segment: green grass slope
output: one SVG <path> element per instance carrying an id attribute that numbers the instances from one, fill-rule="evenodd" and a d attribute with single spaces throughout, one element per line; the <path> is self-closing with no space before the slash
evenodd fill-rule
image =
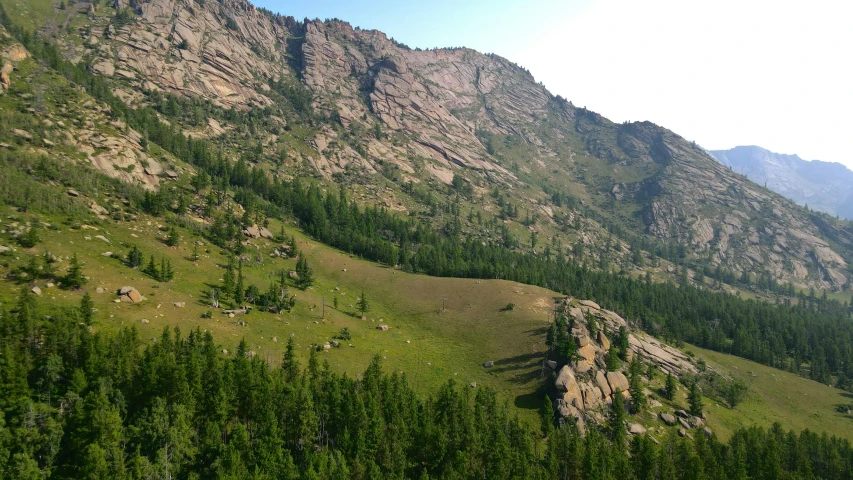
<path id="1" fill-rule="evenodd" d="M 778 421 L 784 429 L 802 430 L 807 429 L 853 440 L 853 416 L 836 411 L 836 406 L 853 404 L 853 395 L 802 377 L 730 355 L 690 346 L 689 349 L 719 372 L 742 380 L 749 385 L 749 392 L 745 400 L 734 409 L 730 409 L 714 401 L 706 400 L 706 410 L 709 415 L 708 424 L 720 437 L 727 438 L 732 431 L 741 426 L 758 425 L 766 427 Z"/>
<path id="2" fill-rule="evenodd" d="M 406 372 L 415 387 L 427 391 L 452 378 L 465 385 L 472 382 L 497 388 L 510 403 L 528 411 L 531 419 L 542 402 L 544 341 L 555 292 L 506 281 L 437 278 L 411 274 L 363 261 L 317 243 L 288 227 L 316 274 L 316 284 L 304 291 L 292 289 L 298 299 L 292 312 L 279 315 L 255 311 L 231 318 L 214 309 L 212 318 L 201 318 L 210 309 L 205 294 L 208 287 L 220 285 L 227 259 L 219 249 L 203 242 L 198 263 L 189 260 L 198 237 L 181 228 L 181 243 L 176 247 L 165 246 L 162 220 L 141 215 L 134 221 L 117 224 L 107 221 L 70 226 L 50 217 L 38 216 L 54 227 L 40 230 L 41 242 L 32 249 L 19 248 L 1 258 L 5 274 L 26 263 L 30 257 L 48 252 L 63 257 L 57 268 L 62 273 L 75 252 L 91 280 L 79 292 L 46 287 L 48 280 L 23 283 L 1 282 L 0 291 L 8 306 L 19 288 L 39 285 L 43 303 L 78 304 L 85 291 L 93 296 L 98 313 L 95 328 L 109 331 L 130 325 L 137 326 L 143 338 L 154 342 L 164 327 L 178 326 L 185 332 L 196 327 L 211 331 L 224 350 L 232 351 L 243 337 L 255 353 L 277 364 L 289 337 L 293 336 L 304 363 L 312 345 L 327 343 L 346 326 L 353 338 L 321 354 L 320 361 L 327 360 L 333 369 L 353 375 L 361 374 L 374 354 L 382 356 L 388 369 Z M 249 248 L 243 270 L 246 285 L 255 284 L 264 292 L 279 271 L 295 270 L 295 260 L 272 259 L 268 254 L 276 243 L 257 238 Z M 146 259 L 152 254 L 169 259 L 176 273 L 172 282 L 160 283 L 103 253 L 126 254 L 132 244 L 142 249 Z M 116 303 L 116 290 L 125 285 L 136 287 L 148 300 L 138 304 Z M 371 305 L 364 321 L 355 306 L 363 290 Z M 18 214 L 5 208 L 2 213 L 7 222 L 29 220 L 34 216 Z M 14 241 L 0 235 L 0 244 L 14 245 Z M 375 327 L 384 322 L 391 328 L 382 332 Z M 491 370 L 482 366 L 489 359 L 496 364 Z M 510 302 L 517 306 L 511 311 L 501 311 Z M 174 302 L 185 302 L 185 307 L 175 307 Z M 279 232 L 279 223 L 270 228 Z M 337 296 L 338 309 L 332 308 Z"/>

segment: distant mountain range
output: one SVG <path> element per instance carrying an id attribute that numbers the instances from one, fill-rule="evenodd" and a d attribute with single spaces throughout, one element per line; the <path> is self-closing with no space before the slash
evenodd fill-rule
<path id="1" fill-rule="evenodd" d="M 736 172 L 744 175 L 751 180 L 768 188 L 802 205 L 806 205 L 810 208 L 848 219 L 853 219 L 853 171 L 839 163 L 819 161 L 806 161 L 796 155 L 778 154 L 757 146 L 739 146 L 728 150 L 712 150 L 708 152 L 721 163 L 732 168 Z"/>

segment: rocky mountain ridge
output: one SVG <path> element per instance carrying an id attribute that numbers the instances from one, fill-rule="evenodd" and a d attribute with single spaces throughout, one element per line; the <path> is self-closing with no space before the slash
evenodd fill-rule
<path id="1" fill-rule="evenodd" d="M 756 183 L 761 184 L 801 205 L 805 205 L 810 208 L 847 219 L 853 219 L 853 172 L 842 164 L 817 160 L 807 161 L 796 155 L 779 154 L 756 146 L 740 146 L 726 150 L 713 150 L 709 151 L 720 163 L 745 176 Z"/>
<path id="2" fill-rule="evenodd" d="M 610 241 L 607 231 L 628 231 L 633 236 L 679 247 L 687 261 L 718 266 L 736 273 L 766 274 L 798 286 L 837 290 L 849 284 L 853 239 L 850 226 L 819 218 L 719 165 L 705 151 L 672 132 L 647 122 L 618 125 L 545 90 L 528 72 L 503 58 L 466 49 L 411 50 L 387 38 L 382 32 L 357 29 L 341 21 L 302 21 L 261 10 L 244 1 L 151 0 L 102 6 L 80 3 L 47 19 L 41 33 L 53 36 L 68 58 L 109 79 L 116 94 L 132 105 L 147 105 L 151 91 L 166 92 L 253 114 L 280 106 L 283 90 L 296 115 L 314 117 L 295 131 L 299 118 L 282 114 L 266 115 L 265 125 L 242 135 L 245 125 L 213 117 L 197 128 L 186 128 L 186 133 L 224 139 L 235 158 L 257 143 L 263 155 L 288 157 L 289 163 L 273 168 L 273 174 L 296 175 L 304 166 L 329 183 L 348 177 L 368 186 L 364 201 L 382 203 L 408 213 L 424 207 L 421 198 L 410 194 L 412 184 L 444 196 L 456 177 L 471 187 L 470 210 L 495 216 L 502 210 L 501 200 L 488 194 L 497 187 L 532 220 L 514 223 L 516 235 L 529 230 L 557 239 L 568 251 L 575 243 L 600 253 Z M 622 242 L 615 255 L 627 256 L 631 246 Z M 572 197 L 577 202 L 553 202 L 554 194 Z"/>

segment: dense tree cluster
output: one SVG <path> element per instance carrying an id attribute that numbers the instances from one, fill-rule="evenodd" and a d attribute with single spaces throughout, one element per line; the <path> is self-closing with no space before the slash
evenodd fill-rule
<path id="1" fill-rule="evenodd" d="M 231 355 L 223 355 L 210 334 L 196 330 L 185 336 L 178 330 L 165 329 L 157 341 L 145 346 L 134 329 L 123 329 L 115 335 L 92 333 L 81 319 L 93 312 L 85 300 L 78 308 L 49 308 L 24 289 L 12 310 L 0 315 L 0 442 L 0 478 L 306 478 L 503 478 L 668 479 L 683 478 L 734 479 L 811 478 L 841 479 L 853 476 L 853 451 L 849 442 L 811 433 L 755 428 L 738 430 L 727 444 L 698 434 L 694 440 L 669 435 L 658 445 L 644 435 L 625 440 L 624 412 L 613 411 L 607 428 L 590 427 L 582 437 L 573 423 L 558 427 L 546 400 L 541 430 L 532 431 L 511 414 L 510 408 L 488 389 L 461 387 L 451 380 L 426 399 L 417 396 L 403 375 L 383 373 L 378 356 L 357 380 L 332 372 L 312 354 L 305 369 L 300 367 L 292 338 L 279 366 L 268 365 L 242 341 Z"/>

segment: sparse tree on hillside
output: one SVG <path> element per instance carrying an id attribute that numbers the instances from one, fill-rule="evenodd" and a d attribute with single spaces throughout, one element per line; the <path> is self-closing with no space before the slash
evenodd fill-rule
<path id="1" fill-rule="evenodd" d="M 74 289 L 79 289 L 88 281 L 83 274 L 81 266 L 75 253 L 71 259 L 69 269 L 62 281 L 65 288 Z"/>
<path id="2" fill-rule="evenodd" d="M 703 402 L 697 381 L 694 381 L 690 384 L 688 396 L 689 408 L 690 414 L 698 417 L 702 415 L 703 406 Z"/>
<path id="3" fill-rule="evenodd" d="M 40 237 L 36 225 L 32 225 L 27 232 L 18 239 L 19 244 L 24 248 L 32 248 L 40 242 Z"/>
<path id="4" fill-rule="evenodd" d="M 361 313 L 362 318 L 370 309 L 370 305 L 368 300 L 364 292 L 362 291 L 357 305 Z"/>
<path id="5" fill-rule="evenodd" d="M 134 245 L 130 250 L 127 257 L 127 263 L 130 268 L 137 268 L 143 264 L 144 257 L 141 251 L 138 247 Z"/>
<path id="6" fill-rule="evenodd" d="M 668 373 L 666 378 L 665 387 L 665 393 L 668 400 L 674 400 L 677 390 L 677 384 L 672 374 Z"/>
<path id="7" fill-rule="evenodd" d="M 314 284 L 314 277 L 313 270 L 308 263 L 304 256 L 300 256 L 296 266 L 297 280 L 296 279 L 297 286 L 303 290 Z"/>
<path id="8" fill-rule="evenodd" d="M 172 247 L 177 246 L 180 240 L 180 235 L 176 227 L 172 226 L 169 231 L 169 233 L 165 241 L 167 245 Z"/>

